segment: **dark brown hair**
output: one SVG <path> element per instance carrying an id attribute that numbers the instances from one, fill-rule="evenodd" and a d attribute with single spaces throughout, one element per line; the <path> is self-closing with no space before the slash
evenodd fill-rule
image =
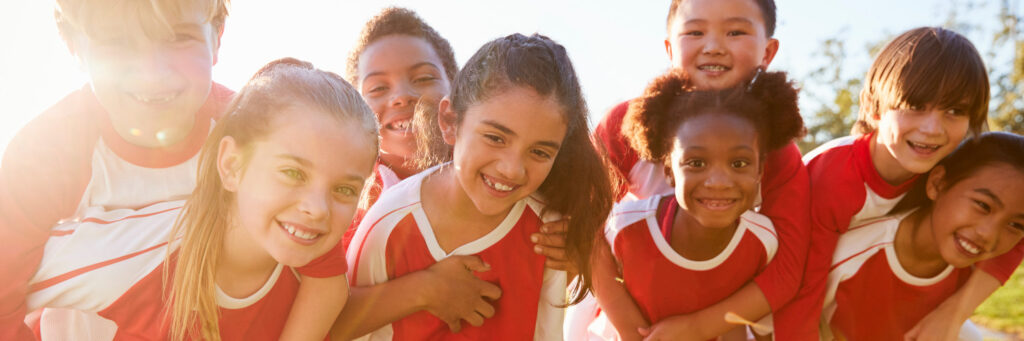
<path id="1" fill-rule="evenodd" d="M 432 27 L 420 18 L 414 11 L 399 7 L 388 7 L 368 21 L 364 26 L 356 45 L 351 51 L 347 60 L 346 75 L 349 82 L 358 87 L 360 82 L 358 71 L 360 56 L 369 45 L 384 37 L 391 35 L 405 35 L 423 39 L 430 44 L 442 63 L 449 81 L 453 80 L 458 69 L 453 50 L 448 41 L 444 38 Z"/>
<path id="2" fill-rule="evenodd" d="M 469 107 L 484 101 L 510 87 L 528 87 L 542 96 L 553 98 L 559 103 L 567 124 L 566 135 L 550 172 L 537 191 L 547 203 L 546 208 L 569 217 L 566 244 L 567 257 L 580 271 L 570 304 L 578 303 L 591 288 L 590 255 L 614 200 L 609 174 L 611 169 L 591 141 L 588 120 L 588 112 L 574 68 L 564 47 L 545 36 L 537 34 L 529 36 L 513 34 L 487 43 L 474 54 L 455 78 L 450 97 L 457 124 L 461 123 Z M 431 159 L 426 160 L 427 165 L 450 159 L 450 148 L 435 148 Z M 417 115 L 434 115 L 417 119 L 423 122 L 434 122 L 425 129 L 437 129 L 436 108 L 417 111 Z M 432 145 L 426 138 L 440 139 L 440 133 L 427 134 L 417 131 L 418 146 Z"/>
<path id="3" fill-rule="evenodd" d="M 776 26 L 777 9 L 774 0 L 751 0 L 756 3 L 763 17 L 765 24 L 766 34 L 769 39 L 774 35 L 774 33 Z M 666 21 L 667 28 L 670 28 L 677 14 L 678 9 L 683 0 L 672 0 L 671 2 Z"/>
<path id="4" fill-rule="evenodd" d="M 695 90 L 687 76 L 682 71 L 672 70 L 652 81 L 641 97 L 631 102 L 623 122 L 622 133 L 642 159 L 663 163 L 667 161 L 676 132 L 687 119 L 706 114 L 724 114 L 736 116 L 751 122 L 757 132 L 761 155 L 785 146 L 804 133 L 804 127 L 797 103 L 797 91 L 784 72 L 759 73 L 750 85 L 730 89 L 701 91 Z"/>
<path id="5" fill-rule="evenodd" d="M 944 109 L 959 109 L 970 118 L 969 131 L 973 136 L 979 134 L 985 128 L 990 92 L 990 85 L 982 58 L 969 40 L 953 31 L 937 27 L 920 27 L 905 32 L 886 45 L 878 55 L 865 77 L 865 83 L 860 95 L 860 107 L 858 119 L 852 130 L 852 134 L 859 135 L 871 133 L 877 129 L 877 116 L 890 109 L 922 107 L 934 105 Z"/>

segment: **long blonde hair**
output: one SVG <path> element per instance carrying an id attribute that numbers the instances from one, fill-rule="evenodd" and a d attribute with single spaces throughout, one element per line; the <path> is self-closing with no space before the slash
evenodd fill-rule
<path id="1" fill-rule="evenodd" d="M 171 242 L 175 244 L 180 237 L 180 246 L 175 253 L 174 248 L 168 248 L 168 260 L 165 264 L 163 277 L 166 292 L 170 283 L 167 312 L 170 317 L 170 338 L 174 340 L 202 338 L 208 340 L 219 340 L 219 308 L 215 294 L 216 286 L 215 275 L 227 228 L 233 222 L 235 197 L 233 193 L 224 189 L 217 169 L 218 147 L 224 137 L 231 136 L 243 151 L 244 164 L 250 155 L 253 142 L 268 135 L 277 113 L 294 103 L 316 106 L 346 122 L 361 125 L 367 137 L 374 141 L 373 151 L 377 150 L 377 123 L 371 110 L 352 86 L 336 74 L 316 69 L 309 63 L 290 58 L 285 58 L 271 62 L 258 71 L 238 93 L 206 142 L 200 154 L 196 188 L 185 205 L 173 229 Z"/>

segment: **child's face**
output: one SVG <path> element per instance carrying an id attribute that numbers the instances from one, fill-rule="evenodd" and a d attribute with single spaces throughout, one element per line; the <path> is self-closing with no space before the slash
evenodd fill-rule
<path id="1" fill-rule="evenodd" d="M 358 87 L 363 97 L 377 116 L 380 124 L 381 146 L 381 160 L 393 167 L 399 167 L 412 158 L 416 148 L 415 139 L 411 125 L 415 106 L 420 97 L 425 95 L 438 99 L 449 94 L 450 86 L 443 63 L 429 43 L 425 39 L 403 35 L 392 35 L 380 39 L 368 46 L 359 58 L 358 73 L 360 81 Z"/>
<path id="2" fill-rule="evenodd" d="M 352 220 L 363 184 L 370 174 L 376 155 L 372 137 L 354 123 L 341 122 L 316 106 L 294 105 L 281 113 L 272 126 L 274 131 L 264 138 L 254 143 L 246 163 L 244 153 L 227 138 L 222 142 L 218 160 L 226 189 L 235 192 L 237 226 L 243 228 L 229 230 L 229 235 L 235 234 L 252 245 L 250 249 L 258 255 L 269 256 L 279 263 L 292 267 L 305 265 L 333 248 L 339 241 Z"/>
<path id="3" fill-rule="evenodd" d="M 741 214 L 752 208 L 758 189 L 760 174 L 757 134 L 750 122 L 734 116 L 715 113 L 707 113 L 686 120 L 680 127 L 674 139 L 670 159 L 671 174 L 675 184 L 675 196 L 680 205 L 702 225 L 708 228 L 725 228 L 734 226 Z"/>
<path id="4" fill-rule="evenodd" d="M 206 14 L 197 9 L 184 13 L 180 18 L 169 18 L 173 33 L 159 28 L 147 27 L 134 23 L 139 19 L 130 16 L 121 20 L 132 22 L 103 21 L 87 36 L 81 32 L 73 33 L 70 42 L 71 48 L 89 75 L 92 90 L 108 114 L 115 130 L 128 142 L 145 147 L 156 147 L 172 145 L 182 140 L 191 130 L 197 113 L 210 92 L 212 66 L 216 63 L 219 44 L 219 33 L 206 19 Z"/>
<path id="5" fill-rule="evenodd" d="M 757 4 L 750 0 L 686 0 L 681 3 L 669 27 L 669 35 L 665 42 L 665 46 L 673 67 L 681 69 L 692 78 L 698 88 L 705 89 L 723 89 L 736 86 L 748 78 L 758 67 L 767 68 L 778 49 L 778 41 L 767 36 L 763 16 Z"/>
<path id="6" fill-rule="evenodd" d="M 942 257 L 948 263 L 959 268 L 969 266 L 979 261 L 996 257 L 1012 249 L 1024 236 L 1024 173 L 1006 164 L 998 163 L 980 168 L 976 173 L 948 188 L 942 190 L 940 184 L 944 171 L 940 166 L 929 177 L 927 194 L 934 201 L 931 218 L 933 227 L 932 231 Z"/>
<path id="7" fill-rule="evenodd" d="M 469 106 L 461 124 L 457 127 L 443 125 L 446 142 L 454 145 L 453 158 L 457 181 L 478 210 L 485 215 L 503 214 L 516 202 L 537 191 L 550 172 L 567 130 L 566 122 L 560 104 L 552 97 L 538 95 L 532 88 L 513 86 L 506 90 L 500 90 L 487 100 Z"/>
<path id="8" fill-rule="evenodd" d="M 876 148 L 883 147 L 888 153 L 904 171 L 916 174 L 922 174 L 928 172 L 943 158 L 951 153 L 965 137 L 969 128 L 969 117 L 961 111 L 955 110 L 950 110 L 929 106 L 921 109 L 891 109 L 881 114 L 878 121 L 878 127 L 875 139 Z"/>

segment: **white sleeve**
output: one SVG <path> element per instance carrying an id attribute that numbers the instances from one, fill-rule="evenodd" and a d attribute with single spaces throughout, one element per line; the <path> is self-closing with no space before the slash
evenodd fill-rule
<path id="1" fill-rule="evenodd" d="M 540 300 L 536 320 L 534 340 L 562 340 L 563 334 L 563 328 L 565 313 L 565 306 L 567 302 L 567 274 L 565 271 L 555 270 L 545 267 L 540 295 Z"/>
<path id="2" fill-rule="evenodd" d="M 52 235 L 45 245 L 43 257 L 38 270 L 30 281 L 30 290 L 27 301 L 29 311 L 42 307 L 67 308 L 94 312 L 102 310 L 118 299 L 134 285 L 165 262 L 170 231 L 185 201 L 174 201 L 155 204 L 138 210 L 126 209 L 89 213 L 82 219 L 59 225 L 53 229 Z"/>

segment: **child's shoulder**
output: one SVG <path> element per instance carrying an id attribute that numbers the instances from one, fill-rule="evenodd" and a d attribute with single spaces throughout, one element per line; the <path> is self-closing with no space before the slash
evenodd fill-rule
<path id="1" fill-rule="evenodd" d="M 643 220 L 656 216 L 658 207 L 665 195 L 656 195 L 644 199 L 634 200 L 624 200 L 614 205 L 606 224 L 606 233 L 616 232 Z"/>
<path id="2" fill-rule="evenodd" d="M 906 217 L 905 213 L 877 218 L 859 226 L 852 227 L 840 236 L 833 257 L 833 267 L 837 267 L 843 263 L 848 262 L 854 258 L 867 258 L 887 246 L 892 244 L 897 230 L 901 221 Z"/>

